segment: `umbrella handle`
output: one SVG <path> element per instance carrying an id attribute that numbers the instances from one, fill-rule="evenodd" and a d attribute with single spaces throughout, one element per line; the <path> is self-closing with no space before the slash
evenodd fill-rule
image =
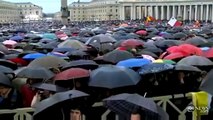
<path id="1" fill-rule="evenodd" d="M 65 117 L 63 108 L 61 108 L 62 118 L 62 120 L 65 120 Z"/>

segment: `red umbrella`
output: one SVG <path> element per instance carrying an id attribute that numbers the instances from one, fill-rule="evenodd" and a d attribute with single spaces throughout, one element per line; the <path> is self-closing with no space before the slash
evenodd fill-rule
<path id="1" fill-rule="evenodd" d="M 213 58 L 213 48 L 210 48 L 210 49 L 204 52 L 203 51 L 203 56 L 209 58 Z"/>
<path id="2" fill-rule="evenodd" d="M 147 31 L 145 30 L 140 30 L 135 33 L 139 35 L 146 36 L 147 35 Z"/>
<path id="3" fill-rule="evenodd" d="M 176 53 L 172 53 L 164 57 L 164 59 L 171 60 L 177 59 L 181 58 L 186 57 L 183 53 L 177 52 Z"/>
<path id="4" fill-rule="evenodd" d="M 22 66 L 27 66 L 29 63 L 21 58 L 14 58 L 12 59 L 8 59 L 11 61 Z"/>
<path id="5" fill-rule="evenodd" d="M 181 53 L 186 56 L 193 55 L 202 55 L 202 50 L 199 48 L 193 45 L 189 44 L 183 44 L 179 46 L 173 46 L 167 49 L 168 52 L 171 53 L 177 53 L 177 52 Z"/>
<path id="6" fill-rule="evenodd" d="M 134 48 L 138 46 L 143 46 L 143 42 L 139 40 L 133 39 L 129 39 L 124 41 L 121 43 L 122 48 L 123 47 L 127 47 Z"/>
<path id="7" fill-rule="evenodd" d="M 55 75 L 54 79 L 55 81 L 62 80 L 71 80 L 81 78 L 89 77 L 90 75 L 90 74 L 89 70 L 84 69 L 80 68 L 71 68 L 69 69 L 68 69 L 59 73 Z"/>
<path id="8" fill-rule="evenodd" d="M 186 53 L 190 55 L 198 55 L 198 56 L 202 55 L 202 50 L 199 48 L 193 45 L 189 44 L 183 44 L 179 46 L 180 50 L 184 53 Z"/>

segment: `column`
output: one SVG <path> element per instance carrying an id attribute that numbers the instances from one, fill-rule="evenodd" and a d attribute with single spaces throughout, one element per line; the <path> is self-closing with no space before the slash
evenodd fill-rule
<path id="1" fill-rule="evenodd" d="M 186 5 L 184 5 L 184 9 L 183 20 L 186 20 L 186 13 L 189 11 L 186 11 Z"/>
<path id="2" fill-rule="evenodd" d="M 173 5 L 173 12 L 172 17 L 175 17 L 175 5 Z"/>
<path id="3" fill-rule="evenodd" d="M 125 13 L 124 8 L 126 8 L 122 5 L 120 5 L 120 20 L 124 20 L 125 18 L 125 16 L 124 11 Z"/>
<path id="4" fill-rule="evenodd" d="M 206 23 L 208 21 L 209 17 L 209 4 L 207 4 L 206 7 Z"/>
<path id="5" fill-rule="evenodd" d="M 198 18 L 197 17 L 198 13 L 196 12 L 198 12 L 197 8 L 198 10 L 198 5 L 195 5 L 195 18 L 193 19 L 197 20 Z"/>
<path id="6" fill-rule="evenodd" d="M 212 8 L 211 6 L 211 21 L 213 24 L 213 4 L 211 4 Z"/>
<path id="7" fill-rule="evenodd" d="M 139 11 L 139 19 L 143 18 L 142 17 L 142 10 L 140 5 L 137 7 L 139 7 L 138 11 L 139 9 L 138 13 Z"/>
<path id="8" fill-rule="evenodd" d="M 147 14 L 147 7 L 146 5 L 144 11 L 145 9 L 145 17 L 149 16 Z"/>
<path id="9" fill-rule="evenodd" d="M 149 16 L 153 16 L 153 6 L 149 6 L 151 7 L 151 10 Z"/>
<path id="10" fill-rule="evenodd" d="M 164 6 L 160 6 L 161 8 L 161 20 L 164 20 Z"/>
<path id="11" fill-rule="evenodd" d="M 157 21 L 158 18 L 158 6 L 156 4 L 155 9 L 155 17 Z"/>
<path id="12" fill-rule="evenodd" d="M 179 5 L 178 8 L 178 16 L 176 17 L 181 16 L 182 16 L 181 11 L 181 5 Z"/>
<path id="13" fill-rule="evenodd" d="M 135 15 L 134 11 L 134 7 L 132 3 L 131 8 L 131 20 L 135 19 L 134 18 L 134 13 Z"/>
<path id="14" fill-rule="evenodd" d="M 171 19 L 170 18 L 170 6 L 167 6 L 167 20 Z"/>
<path id="15" fill-rule="evenodd" d="M 189 18 L 190 22 L 192 19 L 192 5 L 190 5 Z"/>
<path id="16" fill-rule="evenodd" d="M 203 18 L 203 4 L 201 4 L 201 8 L 200 19 L 202 22 Z"/>

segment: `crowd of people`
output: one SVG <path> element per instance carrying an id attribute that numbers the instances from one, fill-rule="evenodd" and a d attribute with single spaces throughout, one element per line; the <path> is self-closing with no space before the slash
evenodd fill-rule
<path id="1" fill-rule="evenodd" d="M 211 74 L 213 53 L 213 24 L 195 21 L 196 22 L 184 22 L 179 26 L 172 26 L 167 24 L 168 21 L 157 21 L 145 22 L 141 20 L 130 21 L 107 21 L 85 22 L 74 22 L 70 23 L 66 26 L 58 22 L 44 22 L 15 24 L 1 25 L 0 32 L 0 104 L 0 109 L 12 109 L 26 107 L 32 107 L 45 113 L 34 113 L 34 120 L 43 120 L 45 116 L 49 114 L 49 118 L 55 120 L 78 120 L 82 119 L 81 113 L 85 115 L 87 120 L 93 119 L 99 120 L 101 115 L 108 107 L 117 114 L 119 114 L 119 119 L 124 120 L 161 120 L 166 119 L 160 114 L 153 114 L 149 108 L 141 109 L 141 107 L 136 107 L 126 115 L 119 113 L 108 106 L 114 104 L 110 102 L 105 102 L 106 107 L 93 108 L 92 106 L 95 102 L 99 102 L 109 97 L 123 93 L 134 94 L 136 93 L 146 99 L 151 97 L 167 95 L 181 94 L 185 95 L 190 92 L 197 92 L 201 90 L 200 87 L 203 83 L 203 79 L 211 79 L 205 77 Z M 55 104 L 50 98 L 56 98 L 62 93 L 69 91 L 76 90 L 87 93 L 89 96 L 80 97 L 74 102 L 72 101 L 68 103 L 59 105 L 63 110 L 64 114 L 60 115 L 61 110 L 57 107 L 44 111 L 40 104 L 44 107 L 46 106 L 41 102 L 51 102 Z M 173 101 L 177 106 L 184 107 L 190 103 L 189 99 L 186 97 L 182 99 Z M 6 114 L 0 114 L 0 119 L 5 120 L 12 120 L 13 116 Z M 173 110 L 167 112 L 171 120 L 177 119 Z M 75 96 L 75 91 L 69 97 Z M 111 120 L 113 115 L 111 115 L 107 118 Z M 208 90 L 204 89 L 210 94 Z M 70 105 L 69 103 L 75 103 Z"/>

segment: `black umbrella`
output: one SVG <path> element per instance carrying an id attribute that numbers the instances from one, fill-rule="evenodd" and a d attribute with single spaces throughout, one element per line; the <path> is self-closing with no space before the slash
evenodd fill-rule
<path id="1" fill-rule="evenodd" d="M 129 86 L 136 85 L 140 80 L 140 75 L 134 71 L 130 69 L 122 67 L 114 66 L 110 65 L 108 66 L 104 66 L 92 71 L 90 75 L 90 77 L 89 86 L 96 87 L 112 89 L 115 88 Z"/>
<path id="2" fill-rule="evenodd" d="M 209 72 L 208 73 L 202 81 L 202 83 L 200 85 L 199 89 L 207 92 L 211 94 L 212 96 L 213 94 L 213 85 L 212 87 L 213 83 L 213 79 L 212 81 L 213 74 L 213 70 L 212 70 Z"/>
<path id="3" fill-rule="evenodd" d="M 85 44 L 88 45 L 96 44 L 99 43 L 97 44 L 109 43 L 113 43 L 117 41 L 112 37 L 107 35 L 99 34 L 101 35 L 97 35 L 88 40 Z"/>
<path id="4" fill-rule="evenodd" d="M 0 65 L 0 72 L 7 74 L 14 74 L 13 68 L 12 70 L 11 68 Z"/>
<path id="5" fill-rule="evenodd" d="M 0 59 L 0 65 L 11 68 L 11 69 L 16 70 L 18 68 L 17 64 L 8 60 L 2 59 Z"/>
<path id="6" fill-rule="evenodd" d="M 52 84 L 44 83 L 36 83 L 32 85 L 32 87 L 43 90 L 46 90 L 54 92 L 63 92 L 67 90 L 66 88 L 60 87 L 56 85 Z"/>
<path id="7" fill-rule="evenodd" d="M 95 62 L 91 60 L 75 60 L 77 61 L 72 61 L 68 63 L 68 64 L 63 66 L 62 69 L 63 70 L 65 70 L 71 68 L 76 68 L 91 69 L 92 70 L 98 68 L 99 65 Z"/>
<path id="8" fill-rule="evenodd" d="M 54 73 L 47 69 L 46 68 L 37 66 L 38 67 L 26 67 L 22 69 L 18 72 L 16 76 L 18 77 L 27 78 L 36 79 L 40 79 L 47 80 L 53 77 L 54 75 Z"/>
<path id="9" fill-rule="evenodd" d="M 182 32 L 177 32 L 179 33 L 176 33 L 173 35 L 174 39 L 180 40 L 181 39 L 186 37 L 187 35 L 186 34 Z"/>
<path id="10" fill-rule="evenodd" d="M 190 65 L 177 65 L 179 64 L 175 65 L 175 66 L 174 70 L 179 71 L 189 71 L 196 72 L 200 72 L 202 71 L 198 68 Z"/>
<path id="11" fill-rule="evenodd" d="M 4 73 L 0 72 L 0 76 L 1 80 L 0 79 L 0 84 L 10 87 L 12 87 L 12 83 L 11 82 L 9 79 Z"/>
<path id="12" fill-rule="evenodd" d="M 114 50 L 104 55 L 103 58 L 104 61 L 114 63 L 118 63 L 120 61 L 132 58 L 134 58 L 134 55 L 131 53 L 127 51 Z"/>
<path id="13" fill-rule="evenodd" d="M 138 53 L 138 54 L 143 55 L 147 55 L 151 56 L 155 58 L 159 58 L 158 57 L 155 53 L 149 51 L 143 50 L 139 52 Z"/>
<path id="14" fill-rule="evenodd" d="M 83 37 L 90 37 L 95 36 L 95 33 L 89 30 L 83 30 L 79 32 L 78 36 Z"/>
<path id="15" fill-rule="evenodd" d="M 108 98 L 104 99 L 105 106 L 109 108 L 111 110 L 120 115 L 125 116 L 130 116 L 131 114 L 132 113 L 136 111 L 134 110 L 138 110 L 144 113 L 141 117 L 144 119 L 143 117 L 147 117 L 148 119 L 150 116 L 150 120 L 155 120 L 153 119 L 155 116 L 155 119 L 161 117 L 158 115 L 158 111 L 157 106 L 153 100 L 148 98 L 145 98 L 141 96 L 138 94 L 133 94 L 123 93 L 121 94 L 115 95 Z"/>
<path id="16" fill-rule="evenodd" d="M 139 74 L 143 75 L 148 74 L 159 73 L 164 71 L 173 70 L 174 66 L 170 64 L 158 63 L 151 63 L 153 64 L 148 64 L 144 65 L 138 70 Z"/>
<path id="17" fill-rule="evenodd" d="M 197 46 L 204 45 L 202 44 L 207 44 L 208 42 L 209 41 L 204 38 L 197 36 L 196 37 L 190 38 L 185 41 L 185 43 L 191 44 Z"/>
<path id="18" fill-rule="evenodd" d="M 164 48 L 165 47 L 177 46 L 183 43 L 182 41 L 174 40 L 159 40 L 155 42 L 155 44 L 156 46 Z"/>
<path id="19" fill-rule="evenodd" d="M 185 65 L 200 66 L 212 66 L 213 64 L 213 62 L 207 58 L 205 57 L 193 55 L 194 56 L 189 56 L 182 59 L 176 64 L 181 65 Z"/>
<path id="20" fill-rule="evenodd" d="M 69 106 L 70 108 L 75 107 L 80 105 L 76 103 L 80 102 L 79 101 L 78 97 L 79 98 L 85 97 L 89 96 L 89 95 L 83 92 L 76 90 L 70 90 L 66 92 L 63 92 L 57 93 L 50 97 L 42 101 L 35 105 L 35 111 L 33 115 L 33 119 L 34 118 L 38 116 L 44 112 L 45 113 L 47 111 L 51 111 L 52 108 L 57 107 L 58 109 Z"/>

